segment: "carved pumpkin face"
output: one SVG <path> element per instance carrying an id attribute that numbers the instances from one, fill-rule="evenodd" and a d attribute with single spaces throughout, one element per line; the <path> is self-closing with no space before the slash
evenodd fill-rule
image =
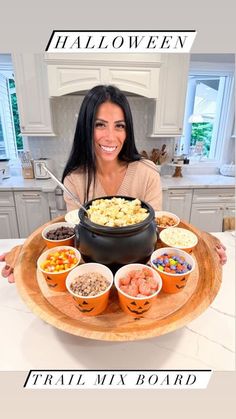
<path id="1" fill-rule="evenodd" d="M 162 280 L 163 285 L 162 288 L 165 293 L 177 293 L 181 291 L 186 286 L 189 275 L 186 273 L 182 275 L 181 274 L 177 275 L 178 274 L 174 275 L 171 276 L 164 273 L 160 273 Z"/>
<path id="2" fill-rule="evenodd" d="M 185 287 L 187 280 L 188 279 L 184 276 L 183 278 L 179 279 L 178 284 L 177 282 L 176 280 L 175 287 L 179 290 L 180 290 Z"/>
<path id="3" fill-rule="evenodd" d="M 152 296 L 145 298 L 135 299 L 126 295 L 123 294 L 118 291 L 119 303 L 122 309 L 125 313 L 130 315 L 136 319 L 139 319 L 145 317 L 147 313 L 151 308 L 156 296 Z"/>
<path id="4" fill-rule="evenodd" d="M 127 304 L 127 309 L 132 313 L 137 315 L 141 315 L 145 313 L 150 309 L 151 305 L 150 306 L 150 301 L 146 300 L 133 300 Z"/>
<path id="5" fill-rule="evenodd" d="M 114 282 L 118 295 L 120 307 L 125 313 L 137 319 L 145 318 L 145 316 L 152 317 L 151 311 L 153 305 L 154 307 L 157 296 L 162 288 L 162 281 L 160 275 L 152 268 L 143 264 L 135 263 L 122 266 L 115 274 Z M 141 280 L 145 286 L 139 288 L 138 280 Z M 146 286 L 145 276 L 147 279 L 147 288 Z M 150 290 L 147 289 L 150 284 Z M 127 284 L 130 288 L 126 288 Z"/>
<path id="6" fill-rule="evenodd" d="M 153 268 L 157 270 L 162 279 L 162 290 L 166 293 L 172 294 L 173 293 L 177 293 L 184 289 L 187 284 L 188 279 L 190 278 L 195 269 L 195 262 L 193 257 L 191 257 L 189 253 L 179 249 L 175 248 L 164 248 L 162 247 L 153 252 L 151 259 L 151 264 Z M 164 270 L 158 269 L 154 262 L 157 258 L 164 255 L 166 253 L 172 256 L 177 256 L 184 259 L 187 264 L 191 265 L 191 269 L 186 272 L 176 273 L 174 269 L 170 272 Z"/>
<path id="7" fill-rule="evenodd" d="M 90 313 L 95 309 L 94 304 L 94 303 L 88 300 L 81 300 L 81 298 L 78 302 L 78 299 L 75 297 L 73 297 L 76 303 L 75 305 L 78 310 L 82 313 L 86 313 L 84 314 Z"/>
<path id="8" fill-rule="evenodd" d="M 73 266 L 69 269 L 61 271 L 48 271 L 43 269 L 44 265 L 44 263 L 52 252 L 52 249 L 47 249 L 49 250 L 44 251 L 39 257 L 37 261 L 37 266 L 38 270 L 44 277 L 47 284 L 47 285 L 51 291 L 64 292 L 66 291 L 66 279 L 71 270 L 73 270 L 76 265 L 71 265 Z M 81 257 L 80 252 L 76 249 L 74 247 L 68 246 L 57 246 L 53 248 L 53 249 L 53 253 L 58 251 L 58 252 L 62 250 L 62 249 L 67 250 L 73 250 L 75 254 L 77 261 L 77 265 L 79 264 Z"/>
<path id="9" fill-rule="evenodd" d="M 82 296 L 75 296 L 75 295 L 71 293 L 71 296 L 73 300 L 75 306 L 78 311 L 84 316 L 95 316 L 101 314 L 106 308 L 108 304 L 109 292 L 111 291 L 108 289 L 107 291 L 102 294 L 98 296 L 92 296 L 88 297 Z"/>
<path id="10" fill-rule="evenodd" d="M 73 269 L 68 275 L 66 279 L 66 286 L 67 290 L 70 295 L 72 304 L 72 309 L 77 312 L 77 316 L 95 316 L 99 315 L 107 308 L 110 291 L 113 283 L 113 273 L 107 266 L 96 263 L 91 262 L 82 264 Z M 109 284 L 107 288 L 96 295 L 90 295 L 84 296 L 77 293 L 73 291 L 72 283 L 81 275 L 94 273 L 95 272 L 99 273 L 102 275 L 108 280 Z"/>
<path id="11" fill-rule="evenodd" d="M 44 276 L 46 280 L 48 286 L 51 290 L 61 292 L 66 291 L 65 281 L 67 274 L 66 274 L 60 273 L 62 274 L 54 274 L 56 275 L 50 274 L 44 274 Z"/>
<path id="12" fill-rule="evenodd" d="M 46 280 L 49 287 L 52 288 L 54 288 L 59 284 L 53 280 L 53 279 L 48 276 L 46 276 Z"/>

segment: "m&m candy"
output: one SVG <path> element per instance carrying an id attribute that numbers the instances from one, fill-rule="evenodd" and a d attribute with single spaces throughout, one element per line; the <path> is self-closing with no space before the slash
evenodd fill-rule
<path id="1" fill-rule="evenodd" d="M 187 272 L 191 270 L 192 268 L 191 264 L 188 263 L 183 256 L 171 255 L 167 253 L 164 253 L 164 254 L 158 257 L 152 261 L 153 263 L 157 268 L 158 269 L 163 272 L 175 274 L 182 274 Z"/>

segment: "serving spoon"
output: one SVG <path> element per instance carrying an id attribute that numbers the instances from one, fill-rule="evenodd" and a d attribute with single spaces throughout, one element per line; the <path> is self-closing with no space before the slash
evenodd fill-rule
<path id="1" fill-rule="evenodd" d="M 87 210 L 86 209 L 80 202 L 77 196 L 76 196 L 68 189 L 64 185 L 47 167 L 45 163 L 40 163 L 42 169 L 43 168 L 50 176 L 60 187 L 64 192 L 68 194 L 73 201 L 75 202 L 78 207 L 83 209 L 86 214 L 87 214 Z"/>

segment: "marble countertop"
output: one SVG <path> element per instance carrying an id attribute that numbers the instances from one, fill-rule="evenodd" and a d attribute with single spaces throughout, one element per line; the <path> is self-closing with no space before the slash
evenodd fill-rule
<path id="1" fill-rule="evenodd" d="M 21 176 L 11 176 L 10 178 L 4 179 L 0 185 L 0 191 L 5 191 L 9 190 L 11 191 L 32 190 L 36 190 L 44 192 L 54 192 L 57 186 L 57 184 L 51 179 L 25 179 Z"/>
<path id="2" fill-rule="evenodd" d="M 185 175 L 181 178 L 174 178 L 171 176 L 161 176 L 162 187 L 164 191 L 165 190 L 174 188 L 178 189 L 179 188 L 226 188 L 224 187 L 234 188 L 235 184 L 235 178 L 219 175 Z M 55 182 L 51 179 L 25 179 L 21 176 L 13 176 L 7 179 L 4 179 L 0 185 L 0 191 L 9 190 L 13 191 L 28 190 L 39 190 L 43 192 L 54 192 L 57 186 Z"/>
<path id="3" fill-rule="evenodd" d="M 162 190 L 174 188 L 176 189 L 187 188 L 216 188 L 235 187 L 235 177 L 231 177 L 219 175 L 183 175 L 183 177 L 175 178 L 171 176 L 161 176 L 162 187 L 164 189 Z"/>
<path id="4" fill-rule="evenodd" d="M 46 323 L 31 312 L 21 299 L 14 284 L 9 284 L 0 274 L 0 328 L 2 338 L 0 348 L 0 370 L 59 369 L 175 369 L 211 369 L 221 371 L 231 371 L 235 369 L 235 253 L 235 239 L 231 231 L 223 233 L 214 233 L 227 247 L 228 262 L 223 268 L 223 280 L 219 293 L 209 308 L 197 318 L 182 328 L 168 334 L 145 340 L 130 342 L 110 342 L 91 340 L 67 334 Z M 11 249 L 14 245 L 23 243 L 23 238 L 13 240 L 0 240 L 0 254 Z M 0 262 L 0 270 L 4 264 Z"/>

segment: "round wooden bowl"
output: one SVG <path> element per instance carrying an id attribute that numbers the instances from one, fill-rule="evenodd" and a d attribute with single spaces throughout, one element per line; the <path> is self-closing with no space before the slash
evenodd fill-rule
<path id="1" fill-rule="evenodd" d="M 197 317 L 212 303 L 220 288 L 222 276 L 222 269 L 214 248 L 217 239 L 209 234 L 198 230 L 191 225 L 182 221 L 179 226 L 189 229 L 198 236 L 198 244 L 192 253 L 196 263 L 196 269 L 191 275 L 184 290 L 176 294 L 166 294 L 161 291 L 157 298 L 154 306 L 147 317 L 136 319 L 124 313 L 119 306 L 117 294 L 114 288 L 111 294 L 108 306 L 105 312 L 98 316 L 93 317 L 85 317 L 76 309 L 67 292 L 55 293 L 47 288 L 45 281 L 37 270 L 36 263 L 45 246 L 41 233 L 45 225 L 37 229 L 24 243 L 18 262 L 14 270 L 15 281 L 20 295 L 32 312 L 48 323 L 59 329 L 71 334 L 97 340 L 118 341 L 141 340 L 168 333 L 182 327 Z M 63 220 L 61 216 L 47 224 Z M 157 241 L 157 247 L 161 247 L 161 243 Z"/>

